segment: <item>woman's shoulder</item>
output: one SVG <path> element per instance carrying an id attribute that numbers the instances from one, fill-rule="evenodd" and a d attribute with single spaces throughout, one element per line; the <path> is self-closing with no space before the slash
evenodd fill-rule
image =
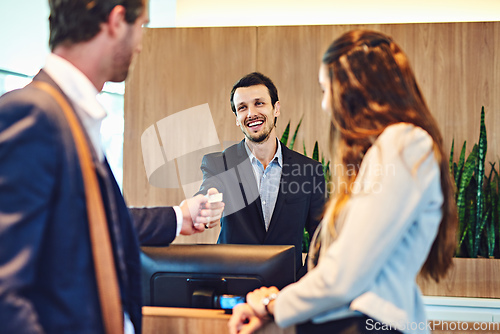
<path id="1" fill-rule="evenodd" d="M 363 160 L 363 164 L 374 165 L 396 165 L 401 163 L 413 172 L 416 167 L 423 167 L 422 162 L 426 161 L 430 162 L 433 161 L 429 167 L 439 169 L 436 158 L 433 153 L 434 151 L 434 141 L 428 132 L 419 127 L 409 123 L 398 123 L 389 126 L 380 134 L 366 154 Z"/>
<path id="2" fill-rule="evenodd" d="M 397 123 L 389 126 L 380 134 L 375 143 L 379 142 L 388 143 L 392 143 L 396 146 L 404 146 L 410 144 L 414 142 L 419 142 L 432 146 L 433 140 L 429 133 L 420 127 L 410 123 Z"/>
<path id="3" fill-rule="evenodd" d="M 387 154 L 403 154 L 404 160 L 414 160 L 411 158 L 429 154 L 428 153 L 433 149 L 434 141 L 428 132 L 419 127 L 409 123 L 399 123 L 388 126 L 372 145 L 379 148 L 383 152 Z"/>

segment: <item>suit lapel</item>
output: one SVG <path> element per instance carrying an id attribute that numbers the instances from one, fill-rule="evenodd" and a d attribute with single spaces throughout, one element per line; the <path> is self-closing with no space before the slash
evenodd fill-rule
<path id="1" fill-rule="evenodd" d="M 98 177 L 99 177 L 101 185 L 101 191 L 103 198 L 107 203 L 107 210 L 108 227 L 115 245 L 114 249 L 115 255 L 115 261 L 117 261 L 117 267 L 120 272 L 119 277 L 123 284 L 127 285 L 128 278 L 125 261 L 125 257 L 123 245 L 124 245 L 122 232 L 121 230 L 119 212 L 119 201 L 116 192 L 114 191 L 113 182 L 114 182 L 112 172 L 106 159 L 102 162 L 99 161 L 95 152 L 93 152 L 93 159 Z"/>

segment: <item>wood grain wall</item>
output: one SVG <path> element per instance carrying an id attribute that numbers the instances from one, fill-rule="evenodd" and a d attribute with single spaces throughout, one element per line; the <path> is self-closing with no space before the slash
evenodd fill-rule
<path id="1" fill-rule="evenodd" d="M 164 189 L 153 187 L 148 183 L 141 151 L 141 135 L 147 128 L 165 117 L 208 102 L 221 143 L 241 140 L 243 136 L 236 126 L 229 102 L 229 93 L 234 82 L 244 75 L 257 70 L 269 76 L 278 88 L 282 111 L 277 126 L 278 134 L 282 133 L 290 119 L 294 128 L 302 115 L 304 117 L 297 144 L 300 151 L 304 142 L 310 154 L 315 141 L 319 141 L 320 149 L 326 153 L 328 126 L 328 118 L 320 110 L 320 91 L 317 81 L 320 59 L 329 44 L 342 33 L 355 28 L 365 28 L 381 31 L 392 36 L 407 54 L 430 109 L 441 128 L 445 141 L 445 150 L 449 150 L 453 138 L 461 145 L 465 139 L 469 143 L 477 142 L 479 134 L 480 108 L 485 105 L 488 139 L 488 161 L 499 161 L 500 99 L 500 58 L 494 54 L 500 52 L 500 22 L 483 23 L 404 24 L 355 26 L 351 25 L 274 27 L 214 28 L 173 28 L 145 30 L 143 48 L 126 83 L 125 102 L 124 175 L 124 194 L 130 206 L 178 205 L 184 196 L 181 189 Z M 178 242 L 215 242 L 218 230 L 188 238 L 179 238 Z M 197 136 L 202 130 L 194 127 L 187 135 Z M 168 145 L 182 145 L 183 139 L 176 142 Z M 193 166 L 199 166 L 199 160 L 191 162 Z"/>

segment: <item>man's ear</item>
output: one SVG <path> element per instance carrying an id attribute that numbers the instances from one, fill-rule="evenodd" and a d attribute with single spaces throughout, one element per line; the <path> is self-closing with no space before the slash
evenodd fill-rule
<path id="1" fill-rule="evenodd" d="M 107 22 L 109 34 L 114 37 L 119 36 L 125 33 L 126 29 L 127 23 L 125 19 L 126 9 L 120 5 L 116 5 L 111 11 L 108 17 L 108 21 Z"/>
<path id="2" fill-rule="evenodd" d="M 280 115 L 280 103 L 281 102 L 277 101 L 274 106 L 274 116 L 277 117 Z"/>

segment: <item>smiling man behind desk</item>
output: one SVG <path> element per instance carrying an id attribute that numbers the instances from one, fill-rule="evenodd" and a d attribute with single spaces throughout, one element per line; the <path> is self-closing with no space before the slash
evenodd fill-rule
<path id="1" fill-rule="evenodd" d="M 226 206 L 221 221 L 221 231 L 217 243 L 236 244 L 293 245 L 296 249 L 296 266 L 298 278 L 305 273 L 302 263 L 302 247 L 303 231 L 305 227 L 312 236 L 320 220 L 325 200 L 325 184 L 322 167 L 320 163 L 289 149 L 278 140 L 276 133 L 276 122 L 281 113 L 277 89 L 271 80 L 261 73 L 255 72 L 242 77 L 233 87 L 230 96 L 231 108 L 236 117 L 236 124 L 241 130 L 245 137 L 241 142 L 228 148 L 222 152 L 214 153 L 204 156 L 201 166 L 204 178 L 199 193 L 204 193 L 212 187 L 223 193 Z"/>

